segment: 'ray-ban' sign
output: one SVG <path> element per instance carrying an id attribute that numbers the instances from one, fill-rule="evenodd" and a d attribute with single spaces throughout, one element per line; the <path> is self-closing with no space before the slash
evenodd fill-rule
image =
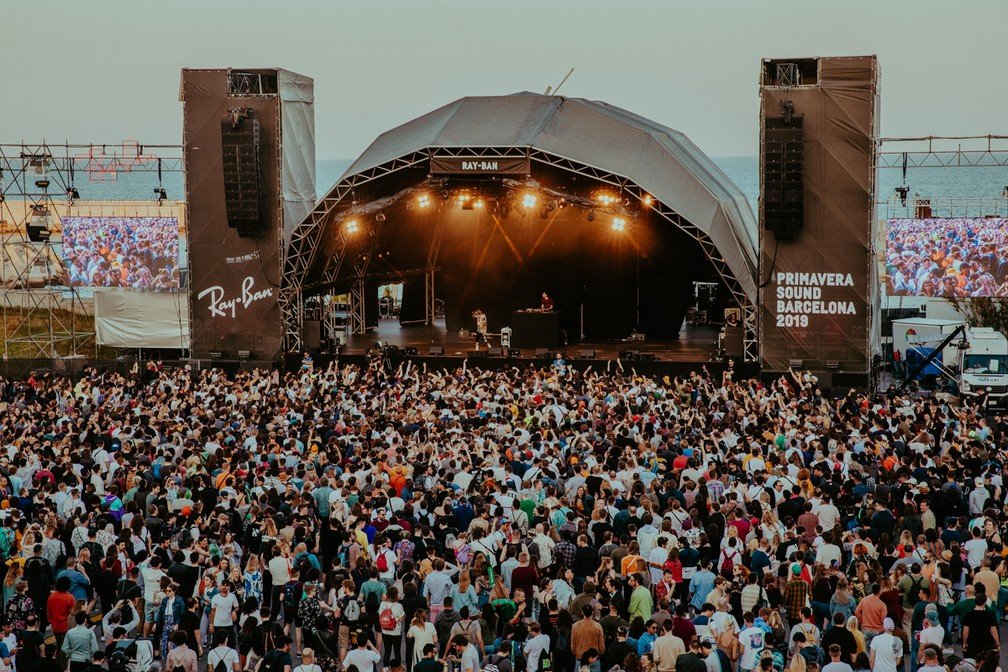
<path id="1" fill-rule="evenodd" d="M 430 174 L 448 174 L 452 175 L 467 174 L 501 174 L 526 176 L 530 174 L 530 160 L 526 157 L 431 157 Z"/>

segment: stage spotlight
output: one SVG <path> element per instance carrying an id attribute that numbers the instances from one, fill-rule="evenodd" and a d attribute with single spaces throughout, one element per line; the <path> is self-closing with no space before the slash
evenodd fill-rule
<path id="1" fill-rule="evenodd" d="M 155 187 L 153 190 L 154 195 L 159 204 L 163 203 L 167 198 L 167 194 L 166 190 L 162 187 Z"/>
<path id="2" fill-rule="evenodd" d="M 421 208 L 428 208 L 431 204 L 431 199 L 429 194 L 422 194 L 417 197 L 417 205 Z"/>
<path id="3" fill-rule="evenodd" d="M 477 198 L 472 206 L 476 209 L 484 209 L 485 205 L 484 200 L 481 198 Z"/>
<path id="4" fill-rule="evenodd" d="M 523 195 L 522 204 L 524 208 L 531 208 L 535 207 L 537 200 L 536 195 L 531 193 L 527 193 Z"/>
<path id="5" fill-rule="evenodd" d="M 79 192 L 76 188 L 71 186 L 67 190 L 67 196 L 70 203 L 80 198 Z"/>
<path id="6" fill-rule="evenodd" d="M 607 192 L 600 192 L 596 194 L 595 199 L 597 201 L 604 206 L 608 206 L 613 204 L 617 200 L 615 196 Z"/>
<path id="7" fill-rule="evenodd" d="M 907 204 L 907 200 L 909 189 L 907 186 L 899 186 L 894 189 L 894 193 L 899 197 L 901 205 L 905 207 Z"/>
<path id="8" fill-rule="evenodd" d="M 614 231 L 621 232 L 625 230 L 626 223 L 624 219 L 619 217 L 614 217 L 611 226 Z"/>
<path id="9" fill-rule="evenodd" d="M 345 228 L 346 232 L 352 234 L 357 232 L 359 228 L 359 224 L 356 219 L 352 219 L 345 223 Z"/>
<path id="10" fill-rule="evenodd" d="M 378 212 L 375 216 L 375 221 L 378 222 L 382 222 L 386 221 L 386 216 L 384 212 Z"/>
<path id="11" fill-rule="evenodd" d="M 44 191 L 48 189 L 50 183 L 48 179 L 40 179 L 35 181 L 35 186 L 40 189 Z"/>
<path id="12" fill-rule="evenodd" d="M 596 220 L 595 219 L 595 214 L 594 210 L 589 210 L 587 216 L 587 221 L 591 222 Z"/>
<path id="13" fill-rule="evenodd" d="M 652 206 L 653 202 L 653 198 L 651 195 L 645 194 L 642 200 L 645 206 L 649 207 Z"/>

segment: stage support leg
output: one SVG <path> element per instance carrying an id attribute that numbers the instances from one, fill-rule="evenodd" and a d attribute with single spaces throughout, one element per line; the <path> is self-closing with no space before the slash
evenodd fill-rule
<path id="1" fill-rule="evenodd" d="M 755 306 L 748 303 L 742 307 L 743 327 L 743 359 L 745 363 L 757 362 L 759 358 L 758 329 L 757 328 L 758 312 Z"/>
<path id="2" fill-rule="evenodd" d="M 435 294 L 434 273 L 433 268 L 425 271 L 424 277 L 425 287 L 425 324 L 430 325 L 434 324 L 436 311 Z"/>
<path id="3" fill-rule="evenodd" d="M 351 335 L 361 335 L 366 333 L 366 298 L 365 293 L 366 283 L 362 277 L 355 279 L 351 287 L 349 299 L 349 327 Z"/>

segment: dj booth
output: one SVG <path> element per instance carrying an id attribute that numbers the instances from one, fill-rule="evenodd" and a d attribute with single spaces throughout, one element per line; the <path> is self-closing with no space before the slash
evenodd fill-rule
<path id="1" fill-rule="evenodd" d="M 512 334 L 511 341 L 511 347 L 518 348 L 558 348 L 561 344 L 561 335 L 559 315 L 556 311 L 524 310 L 512 312 L 511 321 Z"/>

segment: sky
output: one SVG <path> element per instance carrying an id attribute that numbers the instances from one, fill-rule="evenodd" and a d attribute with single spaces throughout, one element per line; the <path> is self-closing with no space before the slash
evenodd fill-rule
<path id="1" fill-rule="evenodd" d="M 682 131 L 711 156 L 754 156 L 758 147 L 758 75 L 760 58 L 877 54 L 881 63 L 882 134 L 886 136 L 1008 134 L 1008 76 L 1003 33 L 1008 21 L 1007 0 L 733 0 L 574 0 L 272 0 L 92 0 L 4 1 L 0 23 L 0 92 L 0 142 L 37 141 L 114 144 L 133 137 L 145 144 L 181 143 L 182 106 L 177 99 L 181 67 L 283 67 L 314 78 L 317 157 L 352 160 L 381 132 L 466 95 L 494 95 L 526 90 L 542 93 L 574 68 L 561 94 L 606 101 Z"/>

